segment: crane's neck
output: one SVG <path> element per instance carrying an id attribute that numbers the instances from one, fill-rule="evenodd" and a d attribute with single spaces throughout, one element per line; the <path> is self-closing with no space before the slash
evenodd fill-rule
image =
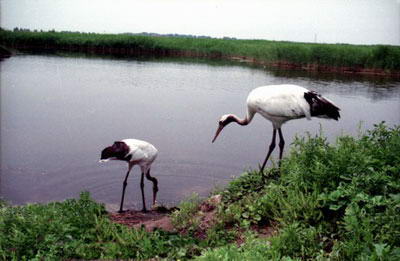
<path id="1" fill-rule="evenodd" d="M 246 117 L 242 119 L 237 116 L 233 114 L 231 114 L 228 120 L 227 124 L 233 122 L 235 122 L 240 125 L 244 126 L 249 124 L 250 122 L 249 118 L 246 115 Z"/>
<path id="2" fill-rule="evenodd" d="M 232 120 L 240 125 L 244 126 L 249 124 L 252 120 L 255 114 L 255 112 L 249 108 L 248 108 L 246 116 L 242 119 L 237 116 L 233 114 L 231 114 Z"/>
<path id="3" fill-rule="evenodd" d="M 244 126 L 249 124 L 253 118 L 255 113 L 256 112 L 249 109 L 251 108 L 248 108 L 247 114 L 244 119 L 242 119 L 237 116 L 233 114 L 229 114 L 225 115 L 222 116 L 219 122 L 219 125 L 213 140 L 211 141 L 214 142 L 224 127 L 233 122 L 235 122 L 239 124 L 240 125 Z"/>

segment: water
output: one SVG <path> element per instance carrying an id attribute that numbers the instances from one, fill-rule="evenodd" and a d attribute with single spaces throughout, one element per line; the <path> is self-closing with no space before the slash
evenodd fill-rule
<path id="1" fill-rule="evenodd" d="M 222 185 L 244 170 L 257 167 L 263 160 L 272 134 L 272 125 L 257 114 L 251 125 L 244 127 L 232 124 L 225 128 L 215 143 L 211 143 L 220 115 L 233 112 L 241 117 L 245 115 L 245 100 L 250 90 L 261 85 L 287 83 L 298 84 L 317 91 L 331 99 L 342 109 L 340 121 L 317 119 L 310 121 L 303 119 L 289 122 L 282 127 L 288 151 L 294 136 L 308 131 L 315 135 L 321 127 L 331 142 L 342 133 L 356 135 L 361 120 L 363 128 L 369 128 L 384 119 L 389 125 L 400 124 L 400 83 L 383 79 L 367 80 L 363 78 L 335 77 L 331 75 L 310 75 L 306 73 L 278 71 L 273 72 L 262 69 L 222 63 L 195 63 L 187 61 L 107 59 L 74 57 L 19 55 L 1 62 L 1 171 L 0 196 L 14 204 L 55 201 L 78 196 L 80 191 L 87 190 L 97 200 L 107 204 L 109 208 L 116 209 L 119 203 L 122 184 L 128 165 L 122 162 L 98 163 L 101 150 L 115 141 L 126 138 L 137 138 L 152 142 L 159 150 L 159 155 L 152 168 L 152 174 L 158 178 L 160 190 L 158 196 L 159 202 L 172 205 L 195 192 L 204 196 L 217 185 Z M 135 166 L 128 181 L 125 206 L 129 208 L 141 208 L 141 197 L 139 183 L 139 168 Z M 151 182 L 146 182 L 146 194 L 149 204 L 151 199 Z M 272 157 L 277 158 L 276 150 Z"/>

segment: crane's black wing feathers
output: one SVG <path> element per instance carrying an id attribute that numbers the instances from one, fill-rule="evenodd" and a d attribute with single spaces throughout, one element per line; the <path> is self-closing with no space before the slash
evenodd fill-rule
<path id="1" fill-rule="evenodd" d="M 339 113 L 340 109 L 329 101 L 314 91 L 304 92 L 304 97 L 307 102 L 308 102 L 310 106 L 311 116 L 324 116 L 324 115 L 330 118 L 337 120 L 341 117 Z"/>

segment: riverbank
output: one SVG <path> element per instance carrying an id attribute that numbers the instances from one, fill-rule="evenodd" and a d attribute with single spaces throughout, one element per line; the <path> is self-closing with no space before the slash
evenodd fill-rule
<path id="1" fill-rule="evenodd" d="M 294 141 L 290 154 L 284 159 L 280 170 L 272 168 L 261 174 L 257 171 L 247 172 L 230 182 L 227 187 L 205 200 L 194 196 L 182 202 L 169 216 L 171 232 L 158 229 L 150 232 L 126 221 L 130 219 L 140 220 L 144 216 L 138 212 L 128 212 L 122 215 L 106 213 L 104 205 L 95 202 L 87 193 L 82 193 L 79 199 L 71 199 L 60 202 L 12 207 L 0 202 L 0 259 L 129 259 L 147 259 L 248 260 L 279 260 L 283 259 L 314 260 L 398 260 L 400 256 L 400 164 L 400 126 L 391 128 L 379 123 L 375 128 L 357 137 L 344 136 L 338 137 L 336 144 L 329 144 L 324 136 L 298 138 Z M 159 221 L 166 216 L 151 212 L 143 219 Z"/>
<path id="2" fill-rule="evenodd" d="M 298 70 L 341 73 L 346 74 L 362 74 L 400 78 L 400 46 L 376 45 L 370 46 L 362 45 L 301 43 L 260 40 L 248 40 L 201 38 L 163 37 L 120 34 L 111 34 L 44 32 L 15 32 L 0 30 L 0 43 L 7 47 L 23 51 L 56 51 L 79 52 L 98 54 L 133 56 L 145 55 L 150 56 L 197 57 L 216 59 L 223 59 L 269 67 L 274 67 L 292 70 Z"/>
<path id="3" fill-rule="evenodd" d="M 0 59 L 7 58 L 11 57 L 12 53 L 12 52 L 3 46 L 0 45 Z"/>

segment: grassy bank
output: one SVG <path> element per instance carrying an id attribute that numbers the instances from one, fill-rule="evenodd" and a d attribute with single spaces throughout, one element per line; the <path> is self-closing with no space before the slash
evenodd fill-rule
<path id="1" fill-rule="evenodd" d="M 267 173 L 249 172 L 232 181 L 224 190 L 219 192 L 222 196 L 222 202 L 217 205 L 211 226 L 206 227 L 199 221 L 205 210 L 200 206 L 200 201 L 194 198 L 181 203 L 180 210 L 172 214 L 174 225 L 185 234 L 157 231 L 152 233 L 132 229 L 110 222 L 103 206 L 90 199 L 87 194 L 82 194 L 80 199 L 45 205 L 30 205 L 19 207 L 10 207 L 3 204 L 0 209 L 0 259 L 79 258 L 90 259 L 103 258 L 107 259 L 126 258 L 147 259 L 157 257 L 172 259 L 196 258 L 202 260 L 358 260 L 400 260 L 400 127 L 389 128 L 380 123 L 372 130 L 356 138 L 347 136 L 338 137 L 336 144 L 329 144 L 323 136 L 300 138 L 296 139 L 289 154 L 282 163 L 281 170 L 269 169 Z M 274 233 L 265 238 L 257 232 L 265 228 L 273 228 Z"/>
<path id="2" fill-rule="evenodd" d="M 167 257 L 174 258 L 185 257 L 187 252 L 189 256 L 196 254 L 197 239 L 159 231 L 150 234 L 142 229 L 135 230 L 118 224 L 112 223 L 109 219 L 103 205 L 94 202 L 87 193 L 82 193 L 79 199 L 72 199 L 59 203 L 51 203 L 46 205 L 34 204 L 21 207 L 9 207 L 3 204 L 0 210 L 0 260 L 43 260 L 58 260 L 62 258 L 99 259 L 131 258 L 140 259 L 148 259 L 154 257 Z"/>
<path id="3" fill-rule="evenodd" d="M 311 137 L 296 140 L 288 157 L 283 162 L 280 175 L 271 171 L 265 180 L 259 173 L 247 173 L 230 183 L 223 195 L 224 203 L 220 208 L 220 220 L 224 223 L 231 223 L 235 226 L 244 227 L 272 225 L 278 228 L 278 234 L 268 239 L 250 238 L 240 249 L 233 244 L 204 252 L 201 259 L 206 260 L 269 260 L 284 259 L 288 260 L 299 259 L 326 260 L 399 260 L 400 253 L 400 126 L 390 130 L 381 124 L 371 131 L 357 139 L 349 136 L 338 137 L 336 145 L 328 144 L 324 137 Z"/>
<path id="4" fill-rule="evenodd" d="M 113 34 L 75 33 L 47 32 L 13 32 L 5 30 L 0 30 L 0 44 L 17 49 L 34 50 L 53 50 L 76 51 L 109 54 L 136 55 L 158 55 L 204 57 L 234 59 L 247 62 L 297 69 L 343 72 L 375 73 L 400 75 L 400 46 L 375 45 L 371 46 L 343 44 L 323 44 L 284 42 L 261 40 L 244 40 L 200 38 L 166 37 L 158 37 L 134 35 Z"/>

